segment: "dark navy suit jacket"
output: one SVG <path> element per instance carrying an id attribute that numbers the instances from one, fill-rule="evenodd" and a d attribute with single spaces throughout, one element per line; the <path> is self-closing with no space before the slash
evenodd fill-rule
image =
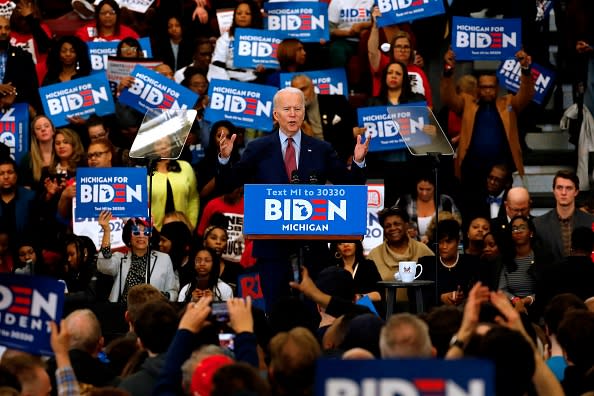
<path id="1" fill-rule="evenodd" d="M 256 139 L 250 142 L 237 163 L 221 166 L 217 178 L 217 186 L 222 187 L 223 191 L 230 191 L 238 186 L 246 183 L 263 184 L 289 184 L 289 179 L 285 170 L 278 128 L 270 134 Z M 318 184 L 324 184 L 328 181 L 334 184 L 341 185 L 365 184 L 366 179 L 364 170 L 353 163 L 350 171 L 329 143 L 315 139 L 302 133 L 298 165 L 298 175 L 301 183 L 308 184 L 311 176 L 315 175 Z M 291 250 L 287 243 L 276 241 L 266 241 L 256 240 L 254 244 L 254 256 L 260 258 L 285 258 Z M 245 209 L 249 209 L 250 203 L 245 201 Z"/>

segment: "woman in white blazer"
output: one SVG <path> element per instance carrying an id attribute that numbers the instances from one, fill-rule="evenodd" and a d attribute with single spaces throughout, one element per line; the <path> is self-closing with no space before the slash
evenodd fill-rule
<path id="1" fill-rule="evenodd" d="M 110 227 L 111 211 L 102 211 L 99 217 L 99 223 L 103 231 L 102 243 L 97 262 L 97 269 L 101 272 L 114 277 L 114 282 L 109 298 L 111 302 L 127 303 L 127 294 L 130 288 L 138 284 L 149 283 L 161 291 L 166 298 L 171 301 L 177 301 L 179 289 L 179 276 L 174 272 L 171 260 L 167 254 L 156 251 L 149 251 L 151 227 L 142 220 L 138 219 L 131 219 L 123 226 L 122 239 L 129 249 L 128 253 L 111 252 L 110 237 Z"/>

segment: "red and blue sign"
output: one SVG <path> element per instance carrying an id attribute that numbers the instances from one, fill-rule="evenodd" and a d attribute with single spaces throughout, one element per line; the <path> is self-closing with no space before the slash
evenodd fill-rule
<path id="1" fill-rule="evenodd" d="M 390 25 L 398 24 L 415 20 L 429 17 L 445 13 L 445 9 L 442 0 L 376 0 L 381 16 L 377 18 L 378 27 L 382 27 Z"/>
<path id="2" fill-rule="evenodd" d="M 425 102 L 420 102 L 414 105 L 408 104 L 404 106 L 380 106 L 361 108 L 357 109 L 358 119 L 358 125 L 363 126 L 366 130 L 366 135 L 372 138 L 369 148 L 369 152 L 390 151 L 400 150 L 406 148 L 405 140 L 411 146 L 421 146 L 431 143 L 431 138 L 428 134 L 424 133 L 425 128 L 430 125 L 430 118 Z M 388 110 L 390 108 L 396 111 Z"/>
<path id="3" fill-rule="evenodd" d="M 47 277 L 7 274 L 2 273 L 0 277 L 0 345 L 28 352 L 37 355 L 53 355 L 50 343 L 50 321 L 61 322 L 64 299 L 65 284 L 57 279 Z"/>
<path id="4" fill-rule="evenodd" d="M 267 16 L 265 20 L 265 27 L 270 31 L 278 31 L 283 33 L 284 37 L 296 38 L 303 42 L 312 42 L 319 43 L 321 39 L 326 41 L 330 40 L 328 17 L 328 4 L 321 2 L 314 2 L 292 1 L 290 2 L 265 2 L 264 7 Z"/>
<path id="5" fill-rule="evenodd" d="M 260 277 L 260 273 L 247 273 L 239 276 L 238 279 L 238 296 L 245 299 L 249 296 L 252 300 L 252 305 L 262 310 L 266 310 L 266 305 L 262 289 Z"/>
<path id="6" fill-rule="evenodd" d="M 19 164 L 24 156 L 29 152 L 29 111 L 27 103 L 16 103 L 4 112 L 0 114 L 0 142 L 6 145 L 10 150 L 11 157 Z"/>
<path id="7" fill-rule="evenodd" d="M 534 88 L 535 92 L 532 101 L 541 105 L 554 85 L 556 73 L 536 63 L 532 63 L 531 68 L 531 77 L 534 82 Z M 515 58 L 503 61 L 497 73 L 500 83 L 507 89 L 512 92 L 516 92 L 520 89 L 521 65 Z"/>
<path id="8" fill-rule="evenodd" d="M 148 209 L 147 176 L 145 168 L 87 168 L 83 167 L 77 169 L 76 180 L 76 207 L 75 218 L 79 219 L 86 218 L 97 218 L 100 212 L 104 210 L 110 210 L 114 217 L 147 217 Z"/>
<path id="9" fill-rule="evenodd" d="M 103 71 L 107 70 L 108 62 L 108 56 L 117 56 L 117 47 L 121 41 L 94 41 L 92 42 L 87 42 L 89 55 L 91 62 L 91 67 L 93 71 Z M 152 58 L 152 53 L 150 39 L 146 37 L 138 40 L 145 58 Z"/>
<path id="10" fill-rule="evenodd" d="M 352 395 L 365 396 L 387 395 L 450 396 L 470 395 L 475 396 L 495 396 L 494 380 L 495 376 L 495 369 L 491 361 L 467 359 L 453 360 L 423 359 L 344 360 L 336 359 L 319 359 L 316 365 L 315 390 L 315 395 L 336 396 Z"/>
<path id="11" fill-rule="evenodd" d="M 194 92 L 170 79 L 152 70 L 137 64 L 130 75 L 135 78 L 131 87 L 123 89 L 119 98 L 120 102 L 127 105 L 144 114 L 148 109 L 164 109 L 179 110 L 192 109 L 198 100 L 198 95 Z"/>
<path id="12" fill-rule="evenodd" d="M 250 208 L 244 212 L 244 235 L 313 236 L 361 236 L 366 233 L 367 186 L 317 185 L 253 185 L 245 185 L 244 192 L 244 202 L 250 202 Z"/>
<path id="13" fill-rule="evenodd" d="M 255 68 L 259 66 L 263 66 L 270 69 L 275 69 L 279 68 L 279 63 L 277 57 L 277 51 L 279 43 L 287 36 L 284 32 L 256 29 L 251 29 L 239 28 L 235 30 L 233 49 L 233 63 L 235 68 Z"/>
<path id="14" fill-rule="evenodd" d="M 297 75 L 306 75 L 311 79 L 314 86 L 314 89 L 317 94 L 332 95 L 343 95 L 348 97 L 348 87 L 346 73 L 344 68 L 335 68 L 316 71 L 309 71 L 293 73 L 280 73 L 280 88 L 291 86 L 291 80 Z"/>
<path id="15" fill-rule="evenodd" d="M 211 122 L 215 122 L 221 120 L 227 120 L 238 126 L 248 128 L 253 128 L 265 131 L 271 131 L 273 128 L 272 118 L 273 110 L 273 98 L 278 90 L 274 87 L 228 80 L 220 80 L 214 79 L 210 82 L 208 94 L 210 99 L 208 106 L 205 112 L 205 119 Z"/>
<path id="16" fill-rule="evenodd" d="M 109 84 L 105 73 L 96 73 L 89 76 L 68 81 L 39 88 L 39 92 L 41 97 L 45 115 L 48 116 L 56 127 L 67 126 L 69 123 L 68 117 L 77 116 L 86 118 L 92 114 L 96 114 L 101 116 L 115 113 L 115 107 Z"/>
<path id="17" fill-rule="evenodd" d="M 453 17 L 452 36 L 451 46 L 456 55 L 456 60 L 499 60 L 513 58 L 517 52 L 522 48 L 521 25 L 521 19 L 495 19 L 479 18 Z"/>

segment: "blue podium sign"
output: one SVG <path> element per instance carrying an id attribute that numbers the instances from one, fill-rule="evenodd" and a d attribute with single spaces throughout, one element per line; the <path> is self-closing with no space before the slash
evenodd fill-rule
<path id="1" fill-rule="evenodd" d="M 83 168 L 77 169 L 76 180 L 76 218 L 97 218 L 99 213 L 104 210 L 110 210 L 114 217 L 146 217 L 148 212 L 147 172 L 144 168 Z"/>
<path id="2" fill-rule="evenodd" d="M 50 343 L 50 321 L 60 322 L 63 308 L 65 284 L 53 278 L 36 276 L 7 274 L 0 274 L 0 345 L 28 352 L 37 355 L 53 355 Z"/>
<path id="3" fill-rule="evenodd" d="M 315 389 L 315 394 L 329 396 L 352 395 L 366 396 L 387 395 L 435 395 L 452 396 L 456 395 L 489 396 L 495 395 L 494 388 L 494 365 L 488 361 L 467 359 L 459 360 L 420 359 L 416 360 L 401 359 L 395 360 L 355 360 L 321 359 L 316 364 Z"/>
<path id="4" fill-rule="evenodd" d="M 366 228 L 367 186 L 313 185 L 245 185 L 244 201 L 250 203 L 249 210 L 245 210 L 244 219 L 244 234 L 253 237 L 260 235 L 271 235 L 283 237 L 305 236 L 303 237 L 364 236 Z"/>

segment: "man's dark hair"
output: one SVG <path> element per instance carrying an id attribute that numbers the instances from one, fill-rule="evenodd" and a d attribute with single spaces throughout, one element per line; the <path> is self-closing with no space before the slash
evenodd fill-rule
<path id="1" fill-rule="evenodd" d="M 567 360 L 585 371 L 594 365 L 594 339 L 591 334 L 594 334 L 594 313 L 586 310 L 575 310 L 567 313 L 561 321 L 558 328 L 557 338 L 567 357 Z"/>
<path id="2" fill-rule="evenodd" d="M 248 364 L 239 362 L 221 367 L 215 373 L 213 377 L 213 387 L 210 396 L 247 395 L 252 395 L 267 396 L 271 394 L 270 385 L 259 374 L 257 370 Z"/>
<path id="3" fill-rule="evenodd" d="M 410 223 L 410 216 L 406 210 L 399 207 L 391 207 L 382 210 L 378 213 L 378 217 L 380 225 L 384 228 L 384 223 L 387 218 L 391 216 L 397 216 L 401 218 L 405 223 Z"/>
<path id="4" fill-rule="evenodd" d="M 557 172 L 554 177 L 553 182 L 553 190 L 556 186 L 556 182 L 558 178 L 561 178 L 566 179 L 572 181 L 576 189 L 579 190 L 579 178 L 575 172 L 570 170 L 562 169 Z"/>
<path id="5" fill-rule="evenodd" d="M 566 313 L 572 310 L 587 310 L 586 304 L 576 295 L 572 293 L 562 293 L 564 294 L 559 294 L 553 297 L 546 307 L 544 313 L 544 322 L 547 328 L 549 334 L 557 334 L 560 322 L 562 321 Z"/>
<path id="6" fill-rule="evenodd" d="M 1 156 L 0 154 L 0 165 L 12 165 L 15 172 L 16 172 L 18 168 L 17 165 L 16 161 L 10 156 Z"/>
<path id="7" fill-rule="evenodd" d="M 153 353 L 161 353 L 166 352 L 174 336 L 177 329 L 178 321 L 177 314 L 174 308 L 166 301 L 151 301 L 142 306 L 137 317 L 134 321 L 134 331 L 143 344 L 146 349 Z"/>
<path id="8" fill-rule="evenodd" d="M 87 128 L 101 125 L 105 127 L 105 122 L 102 117 L 96 114 L 91 114 L 85 123 L 85 125 Z"/>
<path id="9" fill-rule="evenodd" d="M 456 307 L 443 305 L 434 309 L 428 314 L 424 318 L 429 327 L 429 333 L 432 344 L 436 349 L 438 358 L 443 358 L 449 349 L 449 343 L 452 337 L 459 329 L 463 318 L 462 312 Z"/>

